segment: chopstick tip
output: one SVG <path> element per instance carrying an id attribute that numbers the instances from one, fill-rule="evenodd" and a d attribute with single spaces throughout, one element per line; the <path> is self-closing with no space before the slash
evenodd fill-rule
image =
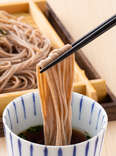
<path id="1" fill-rule="evenodd" d="M 42 69 L 40 69 L 40 73 L 43 73 L 45 71 Z"/>

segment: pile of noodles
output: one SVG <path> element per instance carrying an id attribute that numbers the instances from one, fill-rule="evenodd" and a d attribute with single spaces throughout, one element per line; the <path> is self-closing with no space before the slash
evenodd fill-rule
<path id="1" fill-rule="evenodd" d="M 16 17 L 11 15 L 4 11 L 0 11 L 0 93 L 16 91 L 35 88 L 37 87 L 35 70 L 36 64 L 41 59 L 47 56 L 50 51 L 51 47 L 50 41 L 46 38 L 41 35 L 38 29 L 36 29 L 25 23 L 21 22 L 22 18 L 21 17 L 17 18 Z"/>

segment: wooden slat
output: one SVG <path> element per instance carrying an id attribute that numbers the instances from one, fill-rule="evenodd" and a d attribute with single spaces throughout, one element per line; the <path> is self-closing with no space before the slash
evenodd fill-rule
<path id="1" fill-rule="evenodd" d="M 79 81 L 85 84 L 86 84 L 86 95 L 89 96 L 89 97 L 95 99 L 93 100 L 97 100 L 97 93 L 95 89 L 89 81 L 85 74 L 85 72 L 79 68 L 79 65 L 78 67 L 76 63 L 75 65 L 75 77 L 76 75 L 79 79 Z"/>
<path id="2" fill-rule="evenodd" d="M 98 101 L 102 101 L 106 98 L 107 94 L 107 90 L 105 80 L 101 79 L 96 79 L 94 80 L 89 80 L 89 84 L 90 82 L 91 84 L 94 88 L 96 91 L 98 99 Z M 78 80 L 78 77 L 77 80 L 76 79 L 73 85 L 73 91 L 77 92 L 81 94 L 86 95 L 86 89 L 87 91 L 86 84 L 87 83 L 83 83 L 83 81 Z"/>
<path id="3" fill-rule="evenodd" d="M 78 82 L 74 82 L 73 85 L 73 91 L 81 94 L 86 95 L 86 85 L 84 83 Z"/>
<path id="4" fill-rule="evenodd" d="M 24 0 L 16 1 L 18 0 L 14 1 L 7 0 L 3 1 L 0 3 L 0 10 L 4 10 L 10 13 L 15 13 L 28 12 L 29 4 L 29 0 Z M 45 12 L 46 6 L 45 8 L 46 4 L 46 0 L 32 0 L 36 3 L 39 3 L 39 5 L 43 12 L 44 10 Z"/>
<path id="5" fill-rule="evenodd" d="M 5 3 L 0 3 L 0 10 L 4 10 L 10 13 L 17 13 L 24 12 L 28 12 L 29 5 L 27 1 L 23 0 L 24 1 L 20 0 L 22 1 L 11 2 L 7 3 L 3 2 Z"/>
<path id="6" fill-rule="evenodd" d="M 105 80 L 101 79 L 98 79 L 94 80 L 90 80 L 90 82 L 95 89 L 97 93 L 98 99 L 98 101 L 100 101 L 104 99 L 106 97 L 107 93 L 106 83 Z"/>
<path id="7" fill-rule="evenodd" d="M 45 13 L 47 9 L 46 0 L 32 0 L 38 5 L 39 5 L 40 10 Z"/>
<path id="8" fill-rule="evenodd" d="M 2 115 L 3 111 L 7 104 L 11 102 L 11 101 L 19 96 L 23 95 L 24 94 L 35 91 L 35 89 L 30 89 L 32 90 L 27 90 L 23 91 L 15 92 L 10 93 L 0 94 L 0 117 Z"/>
<path id="9" fill-rule="evenodd" d="M 36 24 L 39 28 L 41 33 L 43 34 L 51 40 L 52 44 L 53 47 L 56 48 L 62 47 L 64 44 L 60 38 L 57 34 L 56 32 L 51 25 L 47 19 L 41 11 L 33 1 L 29 1 L 29 9 L 34 21 L 35 21 Z"/>

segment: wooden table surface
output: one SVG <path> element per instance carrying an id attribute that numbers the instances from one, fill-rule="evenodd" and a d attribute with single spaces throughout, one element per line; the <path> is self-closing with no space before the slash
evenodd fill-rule
<path id="1" fill-rule="evenodd" d="M 112 121 L 114 122 L 109 122 L 108 127 L 107 134 L 106 132 L 105 139 L 102 152 L 101 156 L 116 156 L 116 121 Z M 0 156 L 8 156 L 6 146 L 5 138 L 0 138 Z"/>

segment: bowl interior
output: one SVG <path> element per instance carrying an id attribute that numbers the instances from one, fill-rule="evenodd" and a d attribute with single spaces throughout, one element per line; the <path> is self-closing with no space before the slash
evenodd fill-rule
<path id="1" fill-rule="evenodd" d="M 41 125 L 43 124 L 41 109 L 38 91 L 33 93 L 29 93 L 15 99 L 7 106 L 3 114 L 3 121 L 5 128 L 7 128 L 9 129 L 16 134 L 18 134 L 23 131 L 27 129 L 32 126 Z M 101 130 L 106 128 L 107 124 L 107 115 L 103 108 L 96 102 L 93 100 L 87 97 L 80 94 L 74 93 L 72 95 L 72 126 L 73 128 L 82 130 L 88 132 L 91 137 L 97 135 Z"/>

